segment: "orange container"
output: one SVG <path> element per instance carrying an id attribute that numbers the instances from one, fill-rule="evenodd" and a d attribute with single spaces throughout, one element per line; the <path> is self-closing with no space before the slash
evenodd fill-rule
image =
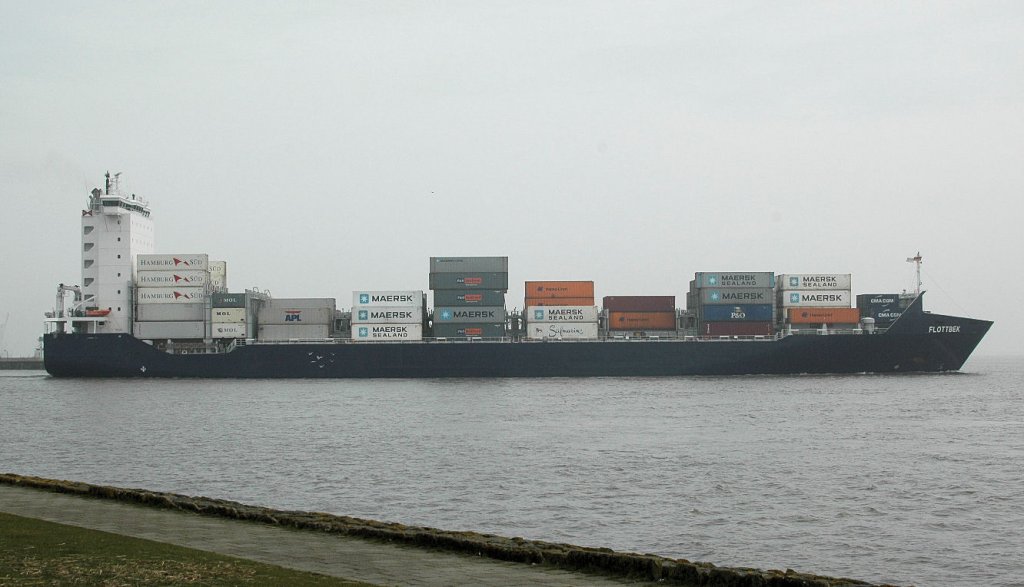
<path id="1" fill-rule="evenodd" d="M 594 298 L 592 297 L 567 298 L 546 298 L 526 297 L 524 304 L 524 308 L 535 306 L 595 306 Z"/>
<path id="2" fill-rule="evenodd" d="M 859 322 L 860 318 L 860 312 L 858 308 L 788 308 L 788 321 L 792 324 L 855 324 Z"/>
<path id="3" fill-rule="evenodd" d="M 608 325 L 610 330 L 676 330 L 676 312 L 621 312 L 611 311 L 609 315 L 609 321 Z"/>
<path id="4" fill-rule="evenodd" d="M 525 298 L 594 298 L 594 281 L 525 281 Z"/>

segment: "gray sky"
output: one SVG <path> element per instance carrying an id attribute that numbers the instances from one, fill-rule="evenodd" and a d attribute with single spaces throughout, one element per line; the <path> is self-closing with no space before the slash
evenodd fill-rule
<path id="1" fill-rule="evenodd" d="M 694 271 L 852 272 L 855 294 L 913 289 L 913 269 L 904 259 L 922 251 L 928 310 L 997 320 L 979 354 L 1022 353 L 1014 333 L 1024 331 L 1020 306 L 1024 173 L 1024 2 L 821 3 L 522 2 L 423 2 L 4 2 L 0 29 L 0 170 L 6 211 L 0 217 L 5 253 L 0 258 L 0 323 L 11 313 L 3 345 L 12 356 L 31 353 L 59 282 L 80 282 L 79 212 L 106 170 L 124 172 L 126 188 L 152 202 L 158 253 L 207 253 L 227 262 L 231 289 L 257 286 L 281 297 L 335 297 L 347 307 L 353 289 L 426 289 L 429 255 L 509 255 L 509 308 L 521 306 L 524 279 L 588 279 L 604 295 L 675 295 L 681 307 Z"/>

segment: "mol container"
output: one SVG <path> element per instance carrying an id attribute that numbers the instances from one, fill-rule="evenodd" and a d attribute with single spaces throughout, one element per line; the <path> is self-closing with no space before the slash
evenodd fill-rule
<path id="1" fill-rule="evenodd" d="M 701 336 L 771 336 L 774 332 L 772 322 L 752 321 L 754 322 L 706 322 L 701 324 L 699 331 Z"/>
<path id="2" fill-rule="evenodd" d="M 527 297 L 524 301 L 524 308 L 550 306 L 595 306 L 594 297 L 578 298 L 537 298 Z"/>
<path id="3" fill-rule="evenodd" d="M 473 272 L 492 273 L 508 273 L 508 256 L 503 257 L 430 257 L 430 273 L 469 273 Z"/>
<path id="4" fill-rule="evenodd" d="M 163 270 L 175 270 L 179 271 L 188 269 L 190 270 L 209 271 L 209 258 L 208 254 L 184 254 L 178 255 L 156 254 L 141 254 L 137 256 L 137 271 Z"/>
<path id="5" fill-rule="evenodd" d="M 791 308 L 787 308 L 787 321 L 792 324 L 849 324 L 853 325 L 859 323 L 860 319 L 860 310 L 856 308 Z"/>
<path id="6" fill-rule="evenodd" d="M 357 324 L 352 326 L 352 340 L 362 342 L 410 341 L 417 341 L 422 340 L 422 324 Z"/>
<path id="7" fill-rule="evenodd" d="M 201 287 L 172 287 L 148 288 L 136 288 L 138 304 L 172 303 L 183 304 L 192 304 L 205 302 L 206 296 L 205 288 Z"/>
<path id="8" fill-rule="evenodd" d="M 700 306 L 697 313 L 698 319 L 702 322 L 731 322 L 754 321 L 772 322 L 774 318 L 774 304 L 743 304 L 741 305 L 712 305 Z"/>
<path id="9" fill-rule="evenodd" d="M 307 339 L 318 340 L 328 338 L 330 330 L 329 324 L 290 324 L 286 325 L 276 324 L 259 325 L 258 334 L 258 340 L 274 340 Z"/>
<path id="10" fill-rule="evenodd" d="M 433 336 L 439 338 L 479 337 L 484 338 L 499 338 L 505 336 L 505 327 L 504 323 L 467 323 L 463 324 L 449 323 L 440 324 L 435 323 L 433 327 Z"/>
<path id="11" fill-rule="evenodd" d="M 211 326 L 211 330 L 212 338 L 247 338 L 247 325 L 244 323 L 218 323 L 214 322 Z"/>
<path id="12" fill-rule="evenodd" d="M 784 307 L 836 307 L 849 308 L 852 304 L 852 296 L 849 290 L 809 291 L 799 290 L 801 291 L 780 290 L 779 295 L 779 306 Z"/>
<path id="13" fill-rule="evenodd" d="M 216 292 L 212 294 L 212 307 L 217 308 L 245 308 L 246 304 L 246 295 L 243 293 L 218 293 Z"/>
<path id="14" fill-rule="evenodd" d="M 574 322 L 587 323 L 591 322 L 596 324 L 598 319 L 598 312 L 596 306 L 535 306 L 533 307 L 528 307 L 525 316 L 526 320 L 531 323 L 540 322 L 555 322 L 559 323 Z"/>
<path id="15" fill-rule="evenodd" d="M 358 307 L 387 307 L 410 306 L 422 307 L 423 303 L 423 294 L 422 290 L 410 290 L 408 291 L 354 291 L 352 304 L 353 308 Z"/>
<path id="16" fill-rule="evenodd" d="M 463 272 L 456 273 L 430 273 L 429 278 L 429 287 L 433 290 L 462 290 L 471 289 L 508 291 L 508 274 L 497 272 L 481 272 L 477 273 Z"/>
<path id="17" fill-rule="evenodd" d="M 602 299 L 604 310 L 619 312 L 675 312 L 675 296 L 607 296 Z"/>
<path id="18" fill-rule="evenodd" d="M 133 326 L 133 333 L 136 338 L 153 340 L 164 339 L 205 339 L 205 321 L 178 321 L 176 322 L 135 322 Z"/>
<path id="19" fill-rule="evenodd" d="M 213 308 L 211 311 L 211 321 L 214 323 L 243 323 L 247 322 L 247 312 L 245 308 Z"/>
<path id="20" fill-rule="evenodd" d="M 677 326 L 675 311 L 660 312 L 614 311 L 609 311 L 608 316 L 608 330 L 675 330 Z"/>
<path id="21" fill-rule="evenodd" d="M 779 274 L 776 279 L 779 288 L 787 290 L 850 290 L 852 286 L 852 274 Z"/>
<path id="22" fill-rule="evenodd" d="M 526 333 L 529 339 L 538 340 L 552 339 L 557 340 L 575 340 L 598 339 L 598 327 L 596 323 L 574 323 L 570 324 L 560 323 L 542 323 L 531 323 L 527 325 Z"/>
<path id="23" fill-rule="evenodd" d="M 201 287 L 206 285 L 210 279 L 209 272 L 196 270 L 174 271 L 161 271 L 140 271 L 137 275 L 135 282 L 136 286 L 140 288 L 145 287 L 173 287 L 184 286 Z"/>
<path id="24" fill-rule="evenodd" d="M 770 288 L 706 288 L 699 290 L 701 303 L 706 305 L 717 304 L 773 304 L 775 299 L 775 291 Z"/>
<path id="25" fill-rule="evenodd" d="M 441 323 L 499 323 L 504 324 L 506 319 L 506 312 L 504 307 L 439 307 L 434 309 L 433 320 L 435 325 Z"/>
<path id="26" fill-rule="evenodd" d="M 499 306 L 504 307 L 505 303 L 505 292 L 496 290 L 476 290 L 472 291 L 458 290 L 435 290 L 433 296 L 433 301 L 435 306 Z"/>
<path id="27" fill-rule="evenodd" d="M 594 298 L 594 281 L 526 281 L 524 289 L 526 298 L 538 298 L 542 299 L 547 298 Z"/>
<path id="28" fill-rule="evenodd" d="M 696 272 L 694 281 L 690 284 L 695 288 L 700 289 L 709 287 L 714 288 L 775 288 L 775 277 L 773 272 Z"/>
<path id="29" fill-rule="evenodd" d="M 351 320 L 353 324 L 422 324 L 424 315 L 422 306 L 397 306 L 391 307 L 379 306 L 357 306 L 352 309 Z"/>
<path id="30" fill-rule="evenodd" d="M 176 321 L 205 321 L 205 303 L 160 304 L 152 303 L 150 304 L 138 304 L 136 308 L 135 320 L 145 322 Z"/>

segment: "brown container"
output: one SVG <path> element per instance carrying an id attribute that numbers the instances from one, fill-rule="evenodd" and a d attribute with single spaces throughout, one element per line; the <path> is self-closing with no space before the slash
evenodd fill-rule
<path id="1" fill-rule="evenodd" d="M 608 324 L 609 330 L 676 330 L 676 315 L 674 311 L 666 312 L 629 312 L 613 311 L 609 313 Z"/>
<path id="2" fill-rule="evenodd" d="M 594 281 L 525 281 L 525 298 L 594 298 Z"/>
<path id="3" fill-rule="evenodd" d="M 699 332 L 701 336 L 771 336 L 773 333 L 773 324 L 770 322 L 705 322 L 700 327 Z"/>
<path id="4" fill-rule="evenodd" d="M 524 302 L 524 308 L 535 306 L 594 306 L 595 302 L 593 297 L 566 298 L 541 298 L 527 297 Z"/>
<path id="5" fill-rule="evenodd" d="M 857 324 L 860 319 L 860 310 L 856 308 L 788 308 L 788 321 L 792 324 Z"/>
<path id="6" fill-rule="evenodd" d="M 607 296 L 603 298 L 603 308 L 606 310 L 620 312 L 674 312 L 675 308 L 675 296 Z"/>

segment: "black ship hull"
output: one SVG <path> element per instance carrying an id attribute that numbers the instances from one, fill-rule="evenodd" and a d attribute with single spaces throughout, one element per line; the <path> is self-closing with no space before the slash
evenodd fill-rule
<path id="1" fill-rule="evenodd" d="M 241 345 L 228 352 L 212 354 L 170 354 L 126 334 L 47 334 L 44 338 L 45 367 L 53 377 L 330 378 L 563 377 L 720 375 L 764 374 L 938 372 L 959 370 L 991 326 L 993 322 L 922 312 L 920 297 L 885 333 L 792 335 L 769 340 L 742 340 L 731 338 L 683 340 L 530 341 L 514 342 L 467 341 L 380 343 L 327 342 Z"/>

